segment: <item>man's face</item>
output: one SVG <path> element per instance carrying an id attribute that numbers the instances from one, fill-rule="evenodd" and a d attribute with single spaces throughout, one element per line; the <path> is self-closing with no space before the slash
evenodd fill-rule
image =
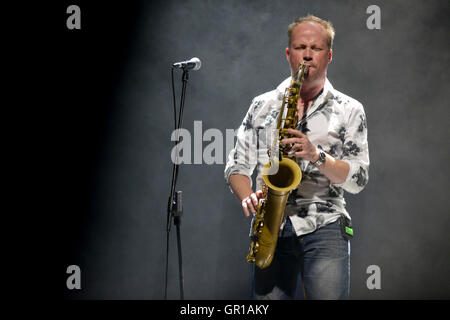
<path id="1" fill-rule="evenodd" d="M 332 50 L 328 48 L 326 31 L 319 23 L 307 21 L 299 24 L 293 31 L 291 37 L 291 43 L 290 47 L 286 49 L 287 59 L 291 66 L 292 74 L 296 72 L 299 64 L 303 61 L 309 66 L 309 74 L 306 81 L 311 83 L 325 80 L 328 65 L 332 59 Z"/>

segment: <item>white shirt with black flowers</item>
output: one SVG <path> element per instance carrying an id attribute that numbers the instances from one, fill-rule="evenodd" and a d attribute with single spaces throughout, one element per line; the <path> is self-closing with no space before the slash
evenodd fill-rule
<path id="1" fill-rule="evenodd" d="M 316 99 L 299 122 L 297 129 L 307 135 L 312 144 L 320 148 L 328 154 L 349 164 L 350 170 L 345 182 L 341 184 L 334 184 L 307 160 L 297 159 L 303 175 L 302 180 L 298 188 L 293 190 L 286 206 L 285 215 L 289 217 L 297 235 L 307 234 L 338 219 L 341 214 L 351 218 L 345 207 L 344 190 L 351 193 L 358 193 L 364 188 L 368 181 L 369 159 L 367 136 L 367 124 L 364 109 L 360 102 L 334 89 L 327 78 L 322 92 Z M 277 136 L 275 131 L 285 89 L 291 82 L 290 76 L 280 84 L 276 89 L 258 96 L 254 98 L 244 119 L 238 130 L 235 148 L 230 152 L 225 169 L 225 178 L 228 184 L 230 175 L 235 174 L 247 175 L 252 182 L 251 177 L 255 168 L 257 169 L 256 190 L 261 189 L 262 183 L 261 172 L 262 166 L 269 161 L 267 146 L 271 147 Z"/>

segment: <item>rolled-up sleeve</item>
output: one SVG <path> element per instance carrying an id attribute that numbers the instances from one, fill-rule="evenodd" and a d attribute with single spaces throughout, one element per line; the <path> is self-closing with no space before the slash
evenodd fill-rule
<path id="1" fill-rule="evenodd" d="M 224 177 L 228 185 L 230 176 L 234 174 L 238 174 L 248 176 L 252 186 L 252 179 L 251 177 L 257 163 L 257 137 L 253 121 L 254 113 L 253 115 L 255 101 L 254 99 L 244 119 L 237 132 L 236 136 L 237 140 L 234 148 L 230 151 L 224 172 Z"/>
<path id="2" fill-rule="evenodd" d="M 353 194 L 359 193 L 367 185 L 369 178 L 369 153 L 367 135 L 367 124 L 366 117 L 363 106 L 358 102 L 354 102 L 354 106 L 349 113 L 345 137 L 343 143 L 341 160 L 347 162 L 351 166 L 345 182 L 339 185 L 346 191 Z"/>

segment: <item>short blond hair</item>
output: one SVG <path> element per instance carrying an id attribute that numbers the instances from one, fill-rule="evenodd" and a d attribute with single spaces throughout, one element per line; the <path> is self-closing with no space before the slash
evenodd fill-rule
<path id="1" fill-rule="evenodd" d="M 291 42 L 292 34 L 293 30 L 300 24 L 304 22 L 315 22 L 321 25 L 325 29 L 327 36 L 327 43 L 330 50 L 332 47 L 335 34 L 335 31 L 333 26 L 331 22 L 322 19 L 310 14 L 306 15 L 308 16 L 298 18 L 292 23 L 289 25 L 288 30 L 289 47 L 291 46 Z"/>

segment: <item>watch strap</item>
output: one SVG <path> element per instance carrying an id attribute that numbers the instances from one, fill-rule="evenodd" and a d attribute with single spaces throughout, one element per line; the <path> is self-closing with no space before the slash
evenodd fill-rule
<path id="1" fill-rule="evenodd" d="M 315 167 L 322 165 L 325 162 L 326 156 L 325 152 L 321 149 L 319 149 L 319 156 L 318 160 L 312 163 Z"/>

